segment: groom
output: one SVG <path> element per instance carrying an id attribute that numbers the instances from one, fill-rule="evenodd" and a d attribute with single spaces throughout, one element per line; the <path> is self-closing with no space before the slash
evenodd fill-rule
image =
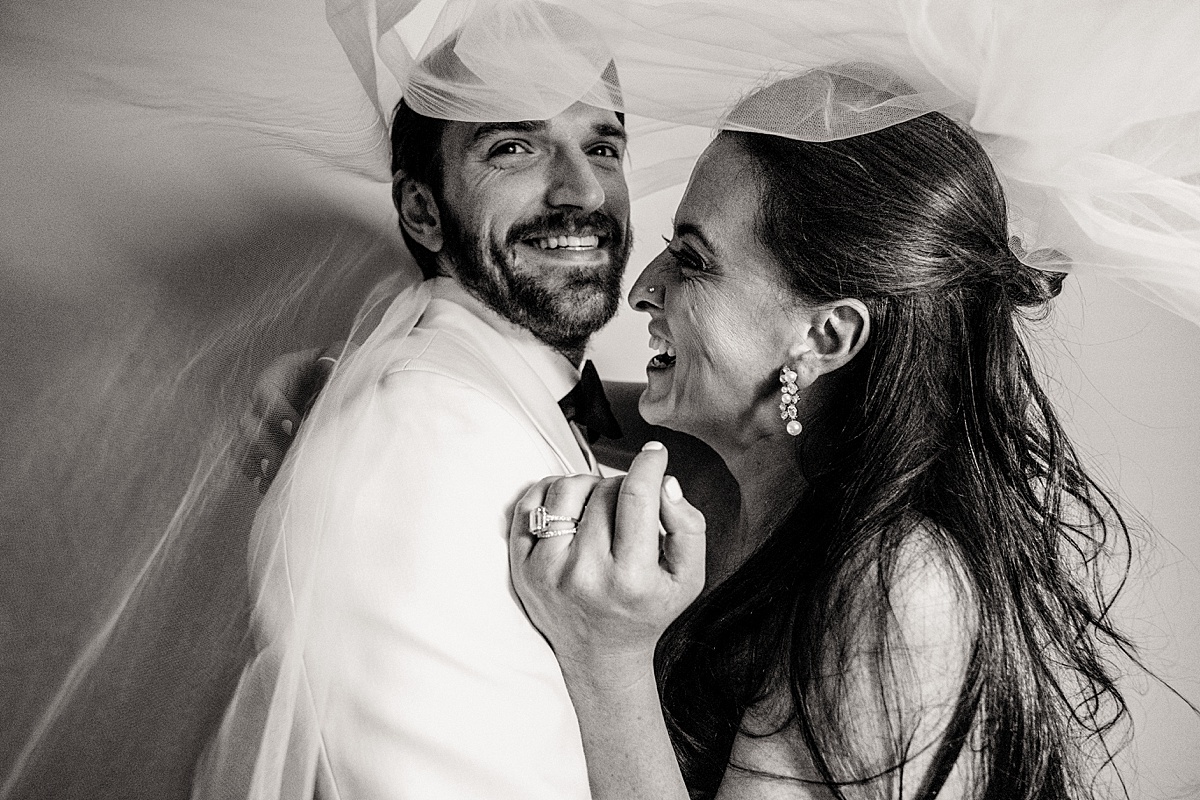
<path id="1" fill-rule="evenodd" d="M 510 589 L 505 548 L 511 507 L 526 487 L 549 474 L 599 473 L 588 442 L 600 434 L 620 436 L 589 362 L 579 370 L 589 338 L 616 314 L 630 245 L 629 200 L 622 165 L 627 137 L 620 114 L 578 102 L 548 120 L 473 123 L 423 117 L 401 102 L 392 127 L 394 198 L 404 236 L 424 275 L 431 298 L 415 329 L 391 351 L 371 400 L 382 409 L 372 428 L 349 435 L 371 443 L 352 497 L 355 531 L 325 578 L 347 585 L 338 608 L 325 610 L 338 626 L 340 649 L 331 655 L 336 682 L 325 703 L 317 780 L 319 796 L 412 797 L 497 798 L 589 798 L 589 788 L 577 724 L 552 651 L 525 617 Z"/>

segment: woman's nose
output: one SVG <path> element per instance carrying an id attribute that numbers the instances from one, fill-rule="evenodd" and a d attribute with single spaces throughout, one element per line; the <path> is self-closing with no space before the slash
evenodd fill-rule
<path id="1" fill-rule="evenodd" d="M 636 310 L 649 313 L 653 309 L 661 310 L 663 306 L 665 290 L 665 283 L 662 279 L 662 267 L 661 262 L 665 253 L 651 261 L 638 277 L 630 291 L 628 300 L 631 307 Z"/>

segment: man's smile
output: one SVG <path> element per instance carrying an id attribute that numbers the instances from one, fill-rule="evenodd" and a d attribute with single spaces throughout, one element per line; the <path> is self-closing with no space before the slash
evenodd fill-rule
<path id="1" fill-rule="evenodd" d="M 591 268 L 605 266 L 613 262 L 613 257 L 610 251 L 611 237 L 596 233 L 561 233 L 530 236 L 519 240 L 513 247 L 514 254 L 522 261 L 570 267 L 574 266 Z"/>
<path id="2" fill-rule="evenodd" d="M 568 235 L 562 235 L 540 238 L 532 240 L 534 245 L 543 250 L 563 248 L 573 250 L 590 250 L 599 248 L 601 240 L 599 236 L 593 234 L 584 236 Z"/>

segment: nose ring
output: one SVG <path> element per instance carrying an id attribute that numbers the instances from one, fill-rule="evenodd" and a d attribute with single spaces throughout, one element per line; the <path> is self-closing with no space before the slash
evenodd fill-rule
<path id="1" fill-rule="evenodd" d="M 647 292 L 648 294 L 652 294 L 656 291 L 656 287 L 652 286 L 651 286 L 647 288 Z"/>

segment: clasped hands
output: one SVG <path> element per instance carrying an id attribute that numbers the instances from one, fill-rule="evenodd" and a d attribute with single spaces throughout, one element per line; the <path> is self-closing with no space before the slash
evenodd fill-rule
<path id="1" fill-rule="evenodd" d="M 603 479 L 590 475 L 545 478 L 529 489 L 516 506 L 509 538 L 510 565 L 513 584 L 529 618 L 551 644 L 566 679 L 595 682 L 632 680 L 652 669 L 654 649 L 663 631 L 699 595 L 704 583 L 705 519 L 683 496 L 676 478 L 666 475 L 668 453 L 659 442 L 650 442 L 633 461 L 626 477 Z M 530 512 L 540 505 L 551 514 L 579 519 L 576 533 L 539 539 L 529 532 Z"/>

